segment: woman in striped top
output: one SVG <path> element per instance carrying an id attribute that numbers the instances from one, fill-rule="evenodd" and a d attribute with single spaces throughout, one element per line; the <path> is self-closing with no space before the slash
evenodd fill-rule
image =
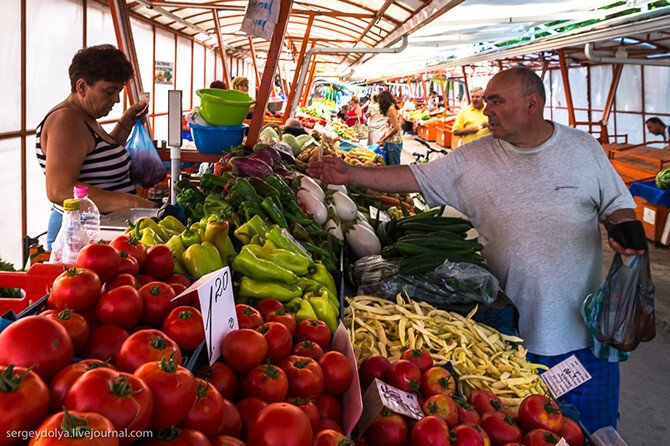
<path id="1" fill-rule="evenodd" d="M 54 204 L 47 234 L 47 249 L 55 238 L 61 225 L 62 213 L 60 206 L 65 199 L 72 197 L 73 186 L 80 184 L 88 185 L 89 196 L 102 213 L 133 207 L 156 207 L 155 203 L 137 196 L 129 177 L 130 157 L 124 146 L 135 122 L 146 113 L 147 104 L 140 102 L 128 108 L 110 133 L 106 132 L 96 120 L 109 114 L 115 104 L 120 102 L 120 92 L 133 73 L 132 66 L 123 53 L 111 45 L 99 45 L 80 50 L 74 57 L 69 68 L 71 93 L 64 101 L 54 107 L 36 129 L 36 152 L 39 163 L 45 173 L 47 198 Z"/>

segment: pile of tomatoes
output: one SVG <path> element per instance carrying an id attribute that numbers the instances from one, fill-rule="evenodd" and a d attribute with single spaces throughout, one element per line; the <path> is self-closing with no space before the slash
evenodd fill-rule
<path id="1" fill-rule="evenodd" d="M 562 436 L 570 446 L 583 446 L 584 437 L 578 423 L 562 415 L 556 402 L 543 395 L 530 395 L 523 400 L 516 414 L 508 410 L 498 396 L 489 390 L 476 390 L 465 400 L 456 394 L 456 380 L 446 368 L 435 366 L 429 353 L 422 349 L 412 349 L 404 352 L 401 359 L 391 363 L 385 357 L 377 355 L 371 356 L 361 364 L 358 371 L 362 387 L 368 386 L 376 378 L 405 391 L 419 394 L 424 416 L 419 422 L 392 412 L 386 408 L 374 419 L 357 444 L 376 446 L 489 446 L 547 446 L 557 444 Z"/>

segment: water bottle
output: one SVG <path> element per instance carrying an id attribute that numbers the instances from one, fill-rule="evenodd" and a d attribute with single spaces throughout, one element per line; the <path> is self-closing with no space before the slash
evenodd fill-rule
<path id="1" fill-rule="evenodd" d="M 82 226 L 80 221 L 79 210 L 80 202 L 76 199 L 66 199 L 63 203 L 64 213 L 61 227 L 52 246 L 52 252 L 50 258 L 50 263 L 60 263 L 70 265 L 76 264 L 77 257 L 81 249 L 89 243 L 89 238 Z"/>
<path id="2" fill-rule="evenodd" d="M 81 224 L 86 232 L 91 243 L 95 243 L 99 240 L 100 222 L 100 214 L 98 209 L 94 202 L 88 197 L 88 186 L 82 185 L 74 186 L 74 198 L 80 200 L 80 206 L 79 211 Z"/>

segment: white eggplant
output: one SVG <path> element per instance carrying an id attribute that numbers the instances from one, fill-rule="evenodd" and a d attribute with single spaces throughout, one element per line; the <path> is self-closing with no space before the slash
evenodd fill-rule
<path id="1" fill-rule="evenodd" d="M 339 191 L 345 194 L 348 194 L 348 192 L 345 185 L 340 185 L 328 184 L 326 189 L 330 189 L 335 191 Z"/>
<path id="2" fill-rule="evenodd" d="M 322 201 L 306 190 L 298 190 L 297 196 L 300 201 L 305 207 L 307 211 L 312 217 L 314 221 L 320 225 L 323 225 L 326 221 L 328 217 L 328 213 L 326 207 Z"/>
<path id="3" fill-rule="evenodd" d="M 328 212 L 327 220 L 322 227 L 326 232 L 334 236 L 341 241 L 345 239 L 342 231 L 340 218 L 338 216 L 335 208 L 333 204 L 328 204 L 327 208 Z"/>
<path id="4" fill-rule="evenodd" d="M 332 199 L 334 206 L 341 221 L 347 222 L 353 220 L 357 215 L 358 211 L 356 205 L 353 200 L 344 193 L 337 191 L 332 194 Z"/>
<path id="5" fill-rule="evenodd" d="M 373 230 L 359 222 L 357 222 L 347 228 L 349 229 L 345 233 L 345 238 L 349 247 L 357 258 L 373 255 L 377 255 L 381 253 L 382 247 L 379 239 Z"/>
<path id="6" fill-rule="evenodd" d="M 300 189 L 304 190 L 308 192 L 318 199 L 322 204 L 325 202 L 325 193 L 319 184 L 315 180 L 310 177 L 305 175 L 300 175 Z"/>
<path id="7" fill-rule="evenodd" d="M 375 232 L 374 228 L 372 226 L 365 215 L 359 211 L 357 211 L 356 219 L 358 220 L 358 224 L 368 227 L 371 231 Z"/>

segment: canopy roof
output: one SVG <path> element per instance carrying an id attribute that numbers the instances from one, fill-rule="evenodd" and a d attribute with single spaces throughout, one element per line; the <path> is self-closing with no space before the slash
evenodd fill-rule
<path id="1" fill-rule="evenodd" d="M 613 57 L 616 51 L 625 48 L 628 57 L 645 57 L 650 54 L 666 59 L 670 52 L 670 6 L 668 1 L 636 0 L 621 1 L 601 0 L 304 0 L 293 2 L 280 60 L 284 63 L 295 63 L 304 45 L 305 51 L 314 48 L 378 48 L 394 46 L 404 34 L 409 36 L 408 48 L 398 54 L 317 54 L 317 74 L 324 76 L 334 75 L 354 80 L 390 78 L 426 71 L 448 71 L 461 66 L 497 61 L 501 63 L 555 63 L 558 57 L 555 51 L 564 47 L 571 60 L 577 63 L 584 60 L 584 43 L 597 42 L 595 52 Z M 250 37 L 239 31 L 249 1 L 240 0 L 201 0 L 179 1 L 126 0 L 131 11 L 212 46 L 218 46 L 215 23 L 218 18 L 223 45 L 229 54 L 249 56 L 254 52 L 262 69 L 270 41 Z"/>

